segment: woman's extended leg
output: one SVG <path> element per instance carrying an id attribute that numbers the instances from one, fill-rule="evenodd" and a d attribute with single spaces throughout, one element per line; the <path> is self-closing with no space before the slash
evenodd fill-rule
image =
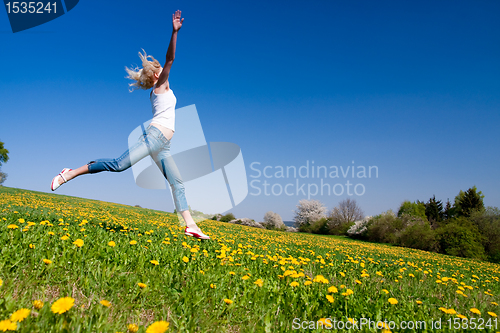
<path id="1" fill-rule="evenodd" d="M 158 138 L 158 130 L 153 129 L 154 134 L 149 136 L 150 129 L 148 128 L 139 138 L 135 145 L 131 147 L 118 158 L 114 159 L 99 159 L 92 161 L 85 165 L 73 170 L 66 171 L 63 175 L 67 182 L 68 181 L 83 174 L 92 173 L 96 173 L 104 171 L 119 172 L 123 171 L 129 168 L 138 161 L 158 150 L 162 147 L 163 143 Z M 59 175 L 54 178 L 53 182 L 57 181 L 59 185 L 65 182 L 63 178 Z"/>
<path id="2" fill-rule="evenodd" d="M 89 171 L 88 164 L 85 165 L 80 167 L 76 169 L 68 171 L 69 172 L 64 173 L 64 175 L 66 179 L 66 181 L 68 181 L 78 176 L 89 173 Z M 60 184 L 64 183 L 64 180 L 61 178 L 63 177 L 58 177 L 58 183 Z"/>

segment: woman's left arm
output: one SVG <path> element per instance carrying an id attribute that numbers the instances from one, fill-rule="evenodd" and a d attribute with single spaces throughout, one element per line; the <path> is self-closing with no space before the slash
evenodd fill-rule
<path id="1" fill-rule="evenodd" d="M 177 37 L 177 34 L 182 25 L 184 18 L 181 19 L 181 12 L 182 11 L 178 10 L 173 14 L 172 19 L 173 29 L 171 38 L 168 49 L 166 55 L 166 60 L 162 71 L 159 76 L 158 81 L 156 85 L 155 93 L 162 93 L 166 91 L 169 87 L 168 78 L 171 67 L 175 58 L 175 53 Z"/>

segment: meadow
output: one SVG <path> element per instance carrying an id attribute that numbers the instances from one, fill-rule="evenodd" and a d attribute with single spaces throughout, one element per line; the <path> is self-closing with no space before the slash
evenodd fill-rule
<path id="1" fill-rule="evenodd" d="M 203 241 L 185 236 L 175 214 L 110 203 L 4 187 L 0 187 L 0 331 L 37 332 L 281 332 L 299 331 L 319 332 L 354 324 L 355 332 L 426 332 L 437 331 L 430 326 L 441 321 L 441 332 L 472 331 L 499 332 L 500 265 L 392 246 L 350 240 L 340 237 L 273 231 L 208 220 L 198 223 L 213 240 Z M 414 321 L 425 321 L 426 329 L 421 322 L 418 330 Z M 405 330 L 392 324 L 416 328 Z"/>

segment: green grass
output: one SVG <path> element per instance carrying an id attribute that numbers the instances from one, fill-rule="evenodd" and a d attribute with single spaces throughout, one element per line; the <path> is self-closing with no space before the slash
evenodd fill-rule
<path id="1" fill-rule="evenodd" d="M 345 238 L 264 230 L 208 220 L 198 224 L 214 240 L 200 241 L 184 235 L 174 214 L 117 204 L 10 188 L 0 186 L 0 277 L 3 281 L 0 291 L 0 320 L 9 319 L 13 312 L 22 308 L 31 309 L 30 315 L 17 325 L 17 332 L 126 332 L 128 324 L 137 324 L 141 333 L 155 321 L 167 321 L 171 332 L 292 332 L 295 317 L 308 322 L 326 318 L 341 320 L 369 318 L 373 321 L 391 320 L 398 324 L 405 320 L 423 320 L 428 323 L 441 319 L 444 331 L 458 331 L 448 327 L 459 314 L 476 321 L 483 321 L 484 332 L 500 332 L 500 326 L 494 315 L 499 313 L 499 265 L 415 250 L 350 240 Z M 61 297 L 72 297 L 75 301 L 74 306 L 63 314 L 53 313 L 50 306 Z M 34 309 L 33 300 L 41 300 L 45 304 L 40 310 Z M 101 304 L 102 299 L 111 302 L 110 308 Z M 83 246 L 79 247 L 72 242 L 83 240 Z M 399 303 L 391 305 L 388 298 L 394 298 Z M 453 309 L 457 314 L 445 313 L 445 309 Z M 364 327 L 361 331 L 381 331 Z M 53 263 L 45 264 L 43 259 L 49 259 Z M 334 285 L 338 292 L 328 291 Z M 341 295 L 351 289 L 352 295 Z M 470 312 L 473 307 L 482 314 Z M 141 288 L 138 283 L 145 283 L 147 288 Z M 333 296 L 333 303 L 328 300 L 327 295 Z M 117 244 L 113 247 L 107 244 L 111 241 Z M 293 281 L 299 284 L 295 287 L 290 286 Z M 496 327 L 485 327 L 488 322 Z M 254 282 L 262 280 L 262 286 Z"/>

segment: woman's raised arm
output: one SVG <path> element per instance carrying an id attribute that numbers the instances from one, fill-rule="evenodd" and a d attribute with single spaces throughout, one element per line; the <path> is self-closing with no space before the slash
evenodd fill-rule
<path id="1" fill-rule="evenodd" d="M 175 53 L 177 37 L 177 34 L 182 25 L 184 18 L 181 19 L 181 11 L 177 10 L 172 16 L 172 21 L 173 29 L 171 38 L 169 46 L 166 55 L 166 60 L 161 73 L 160 74 L 156 86 L 155 93 L 163 93 L 169 89 L 168 76 L 175 57 Z"/>

